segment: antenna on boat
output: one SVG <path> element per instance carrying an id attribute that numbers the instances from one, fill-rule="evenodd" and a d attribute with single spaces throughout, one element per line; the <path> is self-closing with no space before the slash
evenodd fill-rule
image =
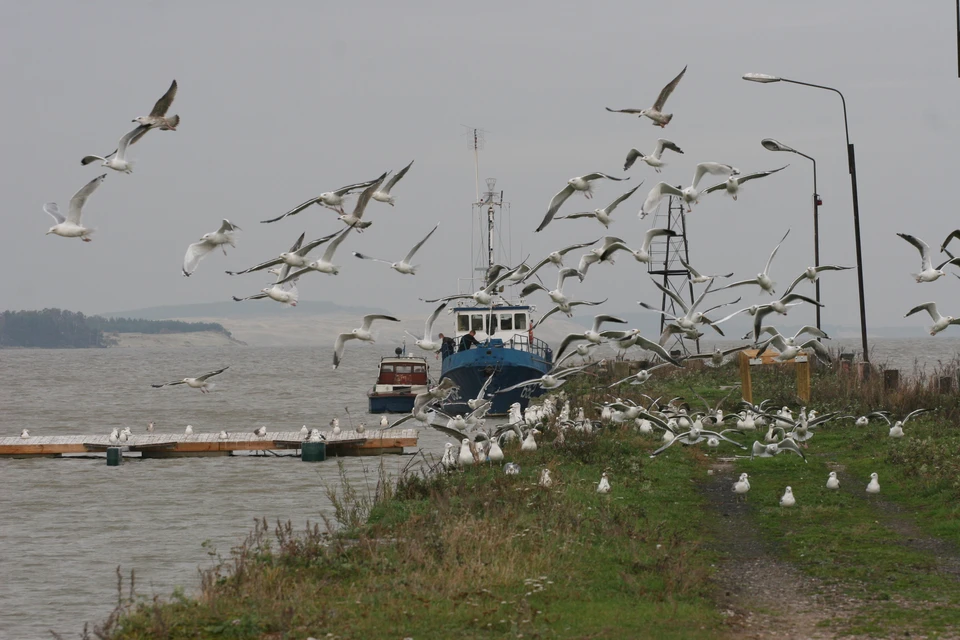
<path id="1" fill-rule="evenodd" d="M 479 151 L 484 149 L 485 145 L 485 137 L 486 131 L 482 129 L 465 125 L 460 125 L 469 130 L 466 132 L 469 136 L 469 147 L 473 150 L 475 169 L 475 188 L 476 198 L 475 202 L 480 203 L 479 178 Z"/>

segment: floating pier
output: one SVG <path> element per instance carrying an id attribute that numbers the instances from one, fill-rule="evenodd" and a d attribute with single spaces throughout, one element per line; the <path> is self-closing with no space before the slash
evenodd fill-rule
<path id="1" fill-rule="evenodd" d="M 218 433 L 172 434 L 147 433 L 131 435 L 126 443 L 111 443 L 108 435 L 85 436 L 67 435 L 62 436 L 0 437 L 0 457 L 22 457 L 41 456 L 52 457 L 73 454 L 103 453 L 110 447 L 121 447 L 124 452 L 139 453 L 143 458 L 193 457 L 232 455 L 237 452 L 299 450 L 305 442 L 299 430 L 291 432 L 269 432 L 261 438 L 250 432 L 228 434 L 227 438 L 220 440 Z M 345 429 L 338 435 L 323 431 L 327 457 L 403 453 L 404 447 L 417 447 L 419 433 L 414 429 L 373 429 L 360 433 Z"/>

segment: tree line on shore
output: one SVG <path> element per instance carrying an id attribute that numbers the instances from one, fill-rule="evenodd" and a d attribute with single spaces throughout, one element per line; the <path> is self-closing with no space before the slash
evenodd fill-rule
<path id="1" fill-rule="evenodd" d="M 149 320 L 133 318 L 107 318 L 100 316 L 87 316 L 83 313 L 53 308 L 36 311 L 5 311 L 0 314 L 0 347 L 67 348 L 104 348 L 117 342 L 110 334 L 129 333 L 163 334 L 213 331 L 230 337 L 230 332 L 219 323 L 197 322 L 186 322 L 175 320 Z"/>

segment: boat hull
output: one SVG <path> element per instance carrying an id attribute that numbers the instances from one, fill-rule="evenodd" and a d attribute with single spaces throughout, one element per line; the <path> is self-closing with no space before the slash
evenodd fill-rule
<path id="1" fill-rule="evenodd" d="M 368 398 L 369 412 L 377 414 L 382 413 L 408 413 L 412 412 L 415 398 L 415 394 L 395 394 L 381 393 L 379 394 L 369 393 Z"/>
<path id="2" fill-rule="evenodd" d="M 525 410 L 531 398 L 537 397 L 544 392 L 538 385 L 523 387 L 504 393 L 492 393 L 499 389 L 506 388 L 524 381 L 541 377 L 552 367 L 549 361 L 529 351 L 500 346 L 491 346 L 472 349 L 450 355 L 444 359 L 441 376 L 450 379 L 459 386 L 443 404 L 443 410 L 451 415 L 470 413 L 466 400 L 475 399 L 491 373 L 495 376 L 487 390 L 493 404 L 487 415 L 507 415 L 512 404 L 516 402 Z"/>

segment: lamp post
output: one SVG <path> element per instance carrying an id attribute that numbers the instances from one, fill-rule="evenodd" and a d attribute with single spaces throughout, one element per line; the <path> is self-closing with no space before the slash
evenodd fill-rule
<path id="1" fill-rule="evenodd" d="M 766 138 L 761 141 L 762 146 L 771 151 L 790 152 L 801 156 L 811 161 L 813 165 L 813 217 L 814 239 L 814 267 L 820 267 L 819 248 L 819 230 L 818 211 L 820 204 L 820 199 L 817 190 L 817 183 L 816 160 L 812 157 L 796 150 L 772 138 Z M 815 282 L 815 299 L 819 304 L 821 300 L 820 295 L 820 280 L 818 277 Z M 817 329 L 821 329 L 821 306 L 816 306 L 816 325 Z"/>
<path id="2" fill-rule="evenodd" d="M 853 215 L 858 282 L 859 305 L 863 358 L 864 362 L 869 363 L 869 359 L 865 304 L 859 210 L 854 144 L 850 143 L 849 131 L 845 99 L 842 93 L 837 89 L 821 85 L 802 82 L 765 74 L 753 73 L 748 73 L 741 76 L 745 80 L 762 83 L 784 82 L 831 91 L 840 96 L 843 110 L 846 141 L 847 145 L 848 167 L 851 179 L 851 185 L 853 205 Z"/>

